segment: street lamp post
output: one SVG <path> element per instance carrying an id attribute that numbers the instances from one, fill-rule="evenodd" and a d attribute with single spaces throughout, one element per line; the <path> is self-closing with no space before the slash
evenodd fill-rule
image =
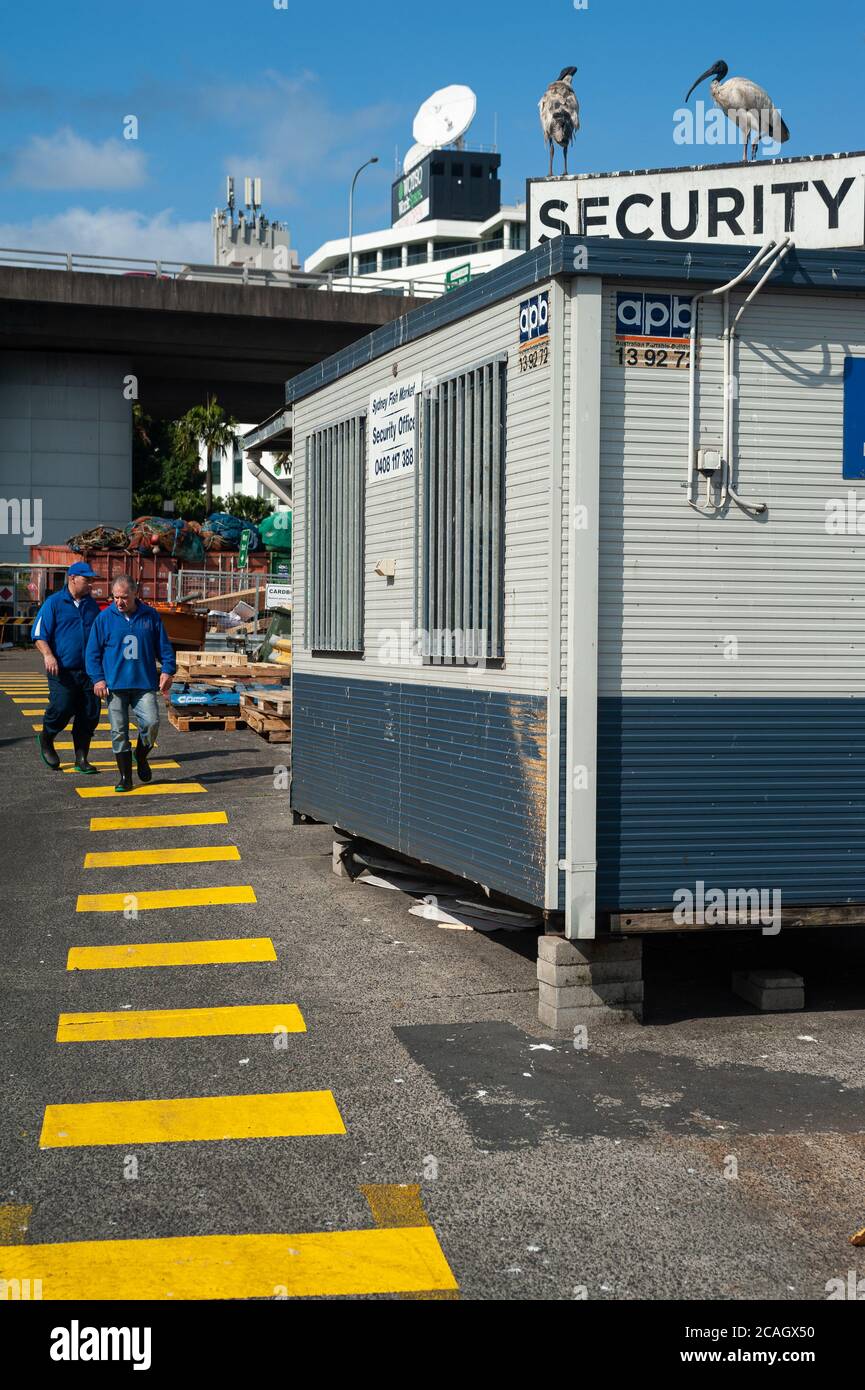
<path id="1" fill-rule="evenodd" d="M 370 165 L 378 162 L 378 156 L 373 156 L 357 169 L 352 180 L 349 198 L 349 225 L 348 248 L 348 290 L 352 290 L 353 270 L 353 200 L 355 184 L 361 172 Z"/>

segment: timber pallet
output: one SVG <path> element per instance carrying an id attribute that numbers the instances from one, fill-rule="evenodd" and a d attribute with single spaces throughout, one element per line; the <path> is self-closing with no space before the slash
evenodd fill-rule
<path id="1" fill-rule="evenodd" d="M 178 714 L 173 706 L 169 706 L 168 716 L 171 726 L 182 733 L 207 729 L 230 732 L 243 728 L 246 722 L 245 718 L 235 712 L 205 713 L 197 711 L 186 714 Z"/>
<path id="2" fill-rule="evenodd" d="M 178 667 L 176 679 L 191 683 L 206 683 L 217 678 L 234 682 L 256 681 L 267 680 L 282 681 L 287 679 L 290 673 L 284 664 L 259 662 L 234 665 L 225 662 L 213 665 L 202 663 L 187 667 Z"/>
<path id="3" fill-rule="evenodd" d="M 283 693 L 270 690 L 266 691 L 253 689 L 241 693 L 240 699 L 241 710 L 252 709 L 263 715 L 276 717 L 291 720 L 292 696 L 289 688 Z"/>
<path id="4" fill-rule="evenodd" d="M 265 715 L 251 705 L 247 705 L 243 710 L 243 716 L 249 728 L 270 743 L 291 743 L 291 725 L 290 720 Z"/>

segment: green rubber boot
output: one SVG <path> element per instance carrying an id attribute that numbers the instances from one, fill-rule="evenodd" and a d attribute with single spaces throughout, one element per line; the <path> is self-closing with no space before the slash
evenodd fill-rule
<path id="1" fill-rule="evenodd" d="M 132 751 L 127 751 L 115 754 L 121 779 L 115 786 L 114 790 L 119 793 L 127 792 L 133 790 L 132 767 Z"/>

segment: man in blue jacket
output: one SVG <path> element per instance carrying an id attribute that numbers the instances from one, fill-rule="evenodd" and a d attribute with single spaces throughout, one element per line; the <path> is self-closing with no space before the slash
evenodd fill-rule
<path id="1" fill-rule="evenodd" d="M 48 682 L 49 702 L 37 740 L 43 761 L 54 771 L 60 767 L 60 758 L 54 746 L 54 739 L 72 721 L 75 771 L 97 775 L 97 769 L 88 762 L 89 746 L 100 715 L 100 702 L 94 693 L 85 669 L 85 652 L 91 628 L 100 611 L 99 606 L 91 594 L 91 580 L 98 577 L 87 562 L 79 561 L 69 567 L 64 588 L 46 599 L 38 611 L 31 630 L 31 637 L 43 658 Z"/>
<path id="2" fill-rule="evenodd" d="M 100 613 L 92 627 L 86 650 L 86 667 L 96 697 L 107 696 L 113 748 L 120 774 L 116 792 L 132 790 L 132 754 L 129 731 L 130 714 L 138 730 L 135 755 L 140 781 L 149 783 L 153 777 L 147 758 L 156 741 L 159 723 L 157 691 L 167 697 L 176 668 L 176 658 L 158 611 L 137 599 L 137 586 L 129 576 L 119 576 L 112 584 L 112 604 Z M 161 664 L 161 674 L 157 676 L 157 655 Z"/>

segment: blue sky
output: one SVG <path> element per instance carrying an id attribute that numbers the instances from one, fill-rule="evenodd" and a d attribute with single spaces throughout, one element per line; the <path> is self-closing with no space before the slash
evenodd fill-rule
<path id="1" fill-rule="evenodd" d="M 0 65 L 1 245 L 210 260 L 210 212 L 224 200 L 225 173 L 263 175 L 265 211 L 288 222 L 302 258 L 329 237 L 346 235 L 348 183 L 357 164 L 376 153 L 381 163 L 362 175 L 356 201 L 357 231 L 388 225 L 395 152 L 409 148 L 413 111 L 430 90 L 454 81 L 469 84 L 479 96 L 472 137 L 490 145 L 496 117 L 505 199 L 523 198 L 525 177 L 547 172 L 536 101 L 564 65 L 574 64 L 583 125 L 571 155 L 571 172 L 696 163 L 673 142 L 674 114 L 694 78 L 718 58 L 767 88 L 793 132 L 784 154 L 821 153 L 865 147 L 862 107 L 865 19 L 860 0 L 791 1 L 771 12 L 746 0 L 688 6 L 674 0 L 591 0 L 579 9 L 572 0 L 350 4 L 340 0 L 324 5 L 278 0 L 140 0 L 137 5 L 101 0 L 78 4 L 51 1 L 6 7 Z M 138 117 L 138 140 L 123 140 L 123 119 Z M 710 151 L 707 161 L 736 157 L 736 151 Z"/>

